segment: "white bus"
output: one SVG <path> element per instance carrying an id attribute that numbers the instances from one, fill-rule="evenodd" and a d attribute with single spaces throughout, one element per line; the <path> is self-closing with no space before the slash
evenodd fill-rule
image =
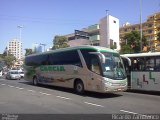
<path id="1" fill-rule="evenodd" d="M 73 88 L 74 88 L 76 92 L 80 94 L 84 92 L 85 90 L 88 91 L 92 91 L 104 93 L 108 92 L 121 91 L 125 91 L 127 88 L 127 80 L 125 70 L 122 59 L 121 58 L 118 52 L 114 51 L 113 50 L 101 47 L 85 46 L 79 46 L 77 47 L 73 47 L 60 49 L 46 52 L 38 54 L 28 55 L 30 56 L 25 57 L 25 80 L 27 80 L 32 81 L 34 85 L 40 84 L 44 84 L 64 87 Z"/>
<path id="2" fill-rule="evenodd" d="M 128 63 L 126 59 L 124 59 L 125 61 L 126 72 L 128 73 L 128 85 L 130 89 L 137 90 L 154 91 L 160 91 L 160 52 L 155 52 L 151 53 L 145 53 L 127 54 L 120 55 L 123 57 L 128 57 L 131 63 L 131 66 L 127 65 Z"/>

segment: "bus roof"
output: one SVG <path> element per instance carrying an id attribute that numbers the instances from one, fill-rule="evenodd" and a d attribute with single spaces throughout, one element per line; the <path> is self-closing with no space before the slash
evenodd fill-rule
<path id="1" fill-rule="evenodd" d="M 160 56 L 160 52 L 150 52 L 146 53 L 141 53 L 127 54 L 123 54 L 120 56 L 131 57 L 141 57 L 154 56 Z"/>
<path id="2" fill-rule="evenodd" d="M 44 54 L 48 54 L 58 52 L 68 51 L 73 50 L 78 50 L 85 49 L 96 50 L 100 52 L 105 52 L 118 53 L 117 51 L 107 48 L 98 46 L 94 46 L 84 45 L 82 46 L 70 47 L 58 49 L 57 50 L 53 50 L 45 52 L 34 54 L 32 54 L 25 57 L 32 56 L 34 56 Z"/>

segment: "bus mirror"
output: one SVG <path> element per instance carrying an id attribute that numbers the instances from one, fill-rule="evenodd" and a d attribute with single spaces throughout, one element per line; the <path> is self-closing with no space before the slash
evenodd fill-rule
<path id="1" fill-rule="evenodd" d="M 129 66 L 131 66 L 131 61 L 128 57 L 121 55 L 122 58 L 127 60 Z"/>
<path id="2" fill-rule="evenodd" d="M 100 54 L 100 58 L 102 63 L 105 63 L 105 57 L 101 52 Z"/>
<path id="3" fill-rule="evenodd" d="M 104 62 L 105 64 L 105 57 L 102 53 L 98 52 L 90 52 L 88 53 L 93 54 L 98 55 L 98 56 L 103 64 Z"/>

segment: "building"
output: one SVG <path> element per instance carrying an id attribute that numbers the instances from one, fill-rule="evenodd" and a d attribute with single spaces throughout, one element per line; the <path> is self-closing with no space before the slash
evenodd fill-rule
<path id="1" fill-rule="evenodd" d="M 17 60 L 22 60 L 23 56 L 22 46 L 22 42 L 21 42 L 16 39 L 14 39 L 10 41 L 8 45 L 8 52 L 16 57 Z"/>
<path id="2" fill-rule="evenodd" d="M 157 41 L 158 36 L 157 35 L 160 31 L 160 12 L 158 13 L 157 13 L 150 15 L 144 23 L 142 23 L 142 30 L 143 34 L 146 38 L 151 49 L 154 50 L 156 49 L 156 47 L 159 43 L 158 39 Z M 140 24 L 134 24 L 132 25 L 128 23 L 126 24 L 125 24 L 121 27 L 120 28 L 120 36 L 121 42 L 123 42 L 126 40 L 123 40 L 123 38 L 126 33 L 130 33 L 132 31 L 140 31 Z"/>
<path id="3" fill-rule="evenodd" d="M 37 44 L 33 44 L 32 49 L 32 51 L 36 53 L 40 53 L 43 52 L 42 46 L 43 45 L 39 44 L 35 43 Z"/>
<path id="4" fill-rule="evenodd" d="M 118 50 L 120 49 L 119 38 L 119 19 L 116 18 L 110 15 L 107 18 L 107 16 L 101 19 L 100 20 L 98 24 L 93 25 L 86 27 L 88 28 L 84 28 L 81 30 L 75 30 L 75 32 L 64 36 L 68 38 L 69 44 L 71 46 L 86 45 L 101 46 L 110 48 L 114 48 Z"/>

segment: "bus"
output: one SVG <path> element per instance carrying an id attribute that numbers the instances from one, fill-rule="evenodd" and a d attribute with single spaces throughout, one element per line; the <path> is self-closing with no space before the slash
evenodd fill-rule
<path id="1" fill-rule="evenodd" d="M 128 88 L 132 90 L 136 90 L 151 91 L 160 91 L 160 52 L 150 52 L 148 53 L 144 53 L 128 54 L 124 54 L 120 56 L 124 58 L 123 60 L 124 60 L 126 71 L 126 73 L 128 77 Z M 128 60 L 126 59 L 125 58 L 129 58 L 129 60 L 131 62 L 127 62 Z M 131 65 L 127 64 L 130 63 L 131 63 Z"/>
<path id="2" fill-rule="evenodd" d="M 85 46 L 77 46 L 79 47 L 74 47 L 64 48 L 56 50 L 45 52 L 37 54 L 29 55 L 25 57 L 25 80 L 27 80 L 32 81 L 34 85 L 41 84 L 58 86 L 62 87 L 73 88 L 78 94 L 82 94 L 85 91 L 91 91 L 103 93 L 121 91 L 125 91 L 127 88 L 127 80 L 124 65 L 119 53 L 111 49 L 103 48 L 105 47 Z"/>

